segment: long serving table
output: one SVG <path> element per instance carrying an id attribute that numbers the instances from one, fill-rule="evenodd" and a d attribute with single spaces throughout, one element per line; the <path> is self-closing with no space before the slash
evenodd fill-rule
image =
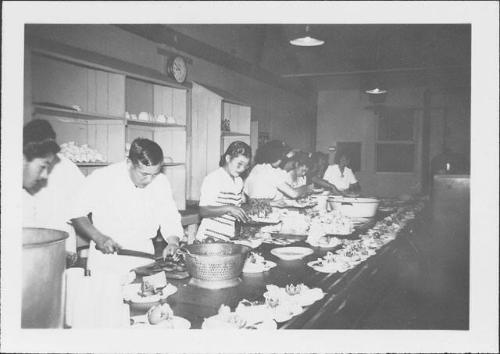
<path id="1" fill-rule="evenodd" d="M 343 273 L 320 273 L 307 266 L 307 262 L 314 260 L 335 249 L 314 248 L 309 245 L 299 236 L 293 246 L 304 246 L 314 249 L 314 254 L 297 261 L 282 261 L 270 253 L 273 248 L 282 246 L 264 243 L 253 251 L 261 253 L 267 259 L 278 264 L 268 272 L 253 274 L 242 273 L 240 285 L 231 288 L 212 290 L 200 288 L 189 284 L 189 279 L 168 280 L 179 289 L 176 293 L 168 297 L 167 302 L 173 310 L 175 315 L 189 319 L 192 329 L 200 329 L 204 319 L 216 314 L 221 305 L 229 305 L 233 310 L 242 299 L 264 302 L 263 294 L 266 290 L 266 285 L 273 284 L 282 287 L 286 285 L 302 283 L 312 288 L 319 287 L 326 293 L 325 297 L 306 308 L 304 312 L 283 323 L 277 324 L 279 329 L 357 329 L 360 322 L 376 305 L 379 300 L 390 287 L 391 283 L 397 280 L 399 266 L 407 261 L 409 241 L 414 230 L 418 217 L 408 223 L 405 228 L 399 231 L 398 237 L 378 250 L 376 254 L 353 268 Z M 389 213 L 379 213 L 375 218 L 356 228 L 355 232 L 345 238 L 355 239 L 366 230 L 373 226 L 375 222 L 384 218 Z M 131 315 L 143 314 L 149 308 L 143 305 L 131 304 Z"/>

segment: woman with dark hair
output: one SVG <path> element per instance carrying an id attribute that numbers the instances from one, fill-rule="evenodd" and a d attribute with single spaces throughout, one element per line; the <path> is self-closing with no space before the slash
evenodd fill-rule
<path id="1" fill-rule="evenodd" d="M 244 190 L 246 195 L 253 199 L 268 199 L 276 201 L 281 199 L 285 196 L 292 199 L 296 199 L 309 193 L 311 189 L 307 186 L 303 186 L 296 188 L 291 187 L 287 182 L 288 178 L 287 172 L 279 167 L 283 160 L 290 149 L 282 142 L 276 141 L 271 141 L 259 148 L 256 154 L 256 161 L 258 163 L 254 166 L 245 182 Z"/>
<path id="2" fill-rule="evenodd" d="M 351 194 L 358 194 L 361 188 L 352 170 L 348 167 L 350 163 L 350 159 L 347 153 L 338 151 L 335 156 L 335 164 L 328 167 L 325 173 L 323 178 L 330 183 L 335 186 L 335 188 L 344 194 L 346 193 Z"/>
<path id="3" fill-rule="evenodd" d="M 338 190 L 335 185 L 329 182 L 323 178 L 328 167 L 328 162 L 329 158 L 327 154 L 320 152 L 315 152 L 311 154 L 312 166 L 311 170 L 307 176 L 308 183 L 312 183 L 316 186 L 330 191 L 337 195 L 344 195 L 344 193 Z"/>
<path id="4" fill-rule="evenodd" d="M 243 181 L 240 175 L 248 168 L 251 158 L 251 147 L 242 141 L 236 141 L 231 143 L 221 158 L 218 169 L 212 172 L 205 177 L 201 187 L 200 204 L 200 215 L 203 219 L 197 234 L 197 239 L 202 240 L 209 237 L 226 241 L 229 240 L 235 236 L 235 221 L 244 222 L 248 221 L 248 217 L 241 207 L 241 205 L 244 201 L 243 188 Z"/>
<path id="5" fill-rule="evenodd" d="M 72 221 L 78 233 L 92 240 L 90 247 L 87 267 L 95 272 L 110 272 L 125 277 L 131 269 L 145 264 L 149 260 L 136 257 L 119 256 L 112 253 L 122 248 L 154 254 L 153 240 L 159 232 L 167 244 L 163 252 L 163 256 L 174 253 L 183 234 L 180 215 L 173 199 L 171 187 L 166 175 L 162 173 L 164 155 L 160 147 L 156 142 L 147 139 L 139 138 L 132 142 L 128 158 L 124 161 L 96 170 L 87 177 L 83 188 L 79 196 Z M 92 223 L 87 216 L 92 213 Z"/>
<path id="6" fill-rule="evenodd" d="M 292 164 L 292 168 L 288 172 L 288 183 L 291 187 L 295 188 L 303 186 L 307 184 L 306 176 L 312 167 L 312 161 L 309 157 L 308 153 L 301 151 L 294 154 L 290 159 Z"/>

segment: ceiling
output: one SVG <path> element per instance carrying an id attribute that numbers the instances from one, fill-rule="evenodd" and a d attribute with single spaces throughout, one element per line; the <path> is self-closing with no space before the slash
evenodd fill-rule
<path id="1" fill-rule="evenodd" d="M 318 89 L 325 85 L 330 85 L 333 78 L 338 83 L 350 75 L 364 76 L 376 74 L 385 76 L 407 74 L 419 78 L 424 73 L 433 75 L 452 74 L 467 77 L 470 73 L 471 49 L 471 26 L 467 24 L 328 24 L 310 25 L 310 34 L 325 41 L 324 45 L 317 47 L 299 47 L 290 45 L 289 40 L 304 33 L 305 24 L 170 24 L 161 26 L 167 31 L 197 40 L 204 45 L 204 52 L 212 48 L 234 58 L 275 75 L 284 81 Z M 157 42 L 176 46 L 172 41 L 160 36 L 157 30 L 153 31 L 151 25 L 135 25 L 127 29 Z"/>

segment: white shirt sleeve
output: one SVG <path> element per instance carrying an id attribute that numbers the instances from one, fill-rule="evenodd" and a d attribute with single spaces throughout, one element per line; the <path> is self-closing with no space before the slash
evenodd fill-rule
<path id="1" fill-rule="evenodd" d="M 334 172 L 333 165 L 329 165 L 324 174 L 323 179 L 327 181 L 332 184 L 335 184 L 333 183 L 334 177 Z"/>
<path id="2" fill-rule="evenodd" d="M 170 184 L 166 176 L 162 185 L 162 192 L 164 203 L 162 210 L 162 218 L 160 223 L 160 227 L 161 233 L 164 239 L 170 236 L 176 236 L 182 239 L 184 233 L 183 228 L 181 222 L 181 216 L 178 210 L 175 202 L 173 198 Z"/>
<path id="3" fill-rule="evenodd" d="M 346 178 L 349 183 L 350 184 L 354 184 L 358 182 L 354 174 L 351 169 L 350 169 L 346 167 L 345 170 L 344 174 Z"/>
<path id="4" fill-rule="evenodd" d="M 94 210 L 96 205 L 98 205 L 100 193 L 99 192 L 103 186 L 104 182 L 100 180 L 100 176 L 99 171 L 95 171 L 91 175 L 87 176 L 81 185 L 80 190 L 76 193 L 75 202 L 74 201 L 71 214 L 71 218 L 77 218 L 86 216 Z"/>
<path id="5" fill-rule="evenodd" d="M 220 190 L 216 184 L 215 185 L 216 180 L 209 173 L 203 180 L 200 192 L 200 199 L 199 206 L 206 206 L 215 205 L 216 200 Z"/>

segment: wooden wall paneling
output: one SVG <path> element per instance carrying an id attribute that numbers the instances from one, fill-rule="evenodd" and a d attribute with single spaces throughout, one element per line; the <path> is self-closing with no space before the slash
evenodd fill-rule
<path id="1" fill-rule="evenodd" d="M 172 115 L 175 119 L 177 124 L 186 125 L 187 123 L 187 100 L 186 102 L 187 97 L 186 90 L 172 88 Z"/>
<path id="2" fill-rule="evenodd" d="M 154 131 L 153 129 L 149 127 L 141 126 L 128 125 L 126 131 L 126 141 L 127 143 L 131 143 L 134 139 L 141 137 L 142 138 L 146 138 L 152 140 L 154 139 Z"/>
<path id="3" fill-rule="evenodd" d="M 33 98 L 34 102 L 47 102 L 70 106 L 76 105 L 80 106 L 83 111 L 87 111 L 87 70 L 86 68 L 36 55 L 33 55 L 32 65 L 33 79 Z"/>
<path id="4" fill-rule="evenodd" d="M 250 145 L 252 149 L 252 160 L 255 156 L 256 150 L 258 148 L 259 130 L 259 122 L 257 121 L 251 121 L 250 126 Z"/>
<path id="5" fill-rule="evenodd" d="M 185 165 L 180 165 L 178 166 L 169 166 L 164 168 L 163 171 L 167 177 L 170 183 L 172 190 L 173 197 L 179 210 L 185 210 L 186 208 L 185 200 L 186 192 L 185 186 L 186 174 Z"/>
<path id="6" fill-rule="evenodd" d="M 108 114 L 108 76 L 106 72 L 97 69 L 96 74 L 96 109 L 98 114 Z"/>
<path id="7" fill-rule="evenodd" d="M 117 162 L 122 161 L 125 157 L 125 127 L 124 122 L 110 122 L 107 126 L 108 141 L 107 152 L 108 162 Z"/>
<path id="8" fill-rule="evenodd" d="M 87 69 L 87 111 L 90 113 L 97 113 L 97 70 L 91 69 Z"/>
<path id="9" fill-rule="evenodd" d="M 153 113 L 153 85 L 142 81 L 127 78 L 125 82 L 126 82 L 126 111 L 132 114 L 139 115 L 140 112 L 148 112 Z"/>
<path id="10" fill-rule="evenodd" d="M 164 86 L 158 85 L 153 85 L 153 112 L 156 116 L 160 114 L 163 114 L 168 116 L 171 115 L 171 98 L 172 94 L 171 93 L 170 88 Z"/>
<path id="11" fill-rule="evenodd" d="M 199 198 L 199 191 L 201 170 L 202 170 L 200 155 L 200 147 L 203 143 L 205 133 L 200 126 L 200 121 L 201 107 L 204 101 L 203 94 L 205 89 L 193 82 L 193 87 L 191 93 L 191 124 L 189 128 L 191 132 L 191 159 L 190 163 L 191 167 L 191 172 L 189 176 L 190 184 L 187 197 L 190 200 L 195 200 Z"/>
<path id="12" fill-rule="evenodd" d="M 56 139 L 59 144 L 66 143 L 72 141 L 79 145 L 87 143 L 87 121 L 83 120 L 79 120 L 56 117 L 45 115 L 37 115 L 37 118 L 45 119 L 49 121 L 54 130 L 56 134 Z"/>
<path id="13" fill-rule="evenodd" d="M 221 126 L 221 99 L 217 96 L 210 96 L 208 102 L 207 112 L 209 112 L 206 117 L 207 121 L 207 144 L 205 157 L 207 162 L 207 174 L 218 168 L 220 157 L 223 152 L 220 148 Z"/>
<path id="14" fill-rule="evenodd" d="M 186 162 L 186 133 L 184 129 L 180 128 L 163 128 L 159 129 L 156 129 L 154 133 L 154 140 L 159 144 L 163 151 L 165 157 L 171 157 L 173 160 L 173 162 L 178 162 L 182 163 Z"/>
<path id="15" fill-rule="evenodd" d="M 241 132 L 246 134 L 250 134 L 251 132 L 251 107 L 247 106 L 240 106 L 240 122 Z"/>
<path id="16" fill-rule="evenodd" d="M 221 122 L 223 119 L 227 119 L 231 121 L 231 106 L 229 103 L 225 102 L 223 102 L 222 107 L 221 118 Z M 231 129 L 232 131 L 232 127 L 231 125 Z"/>
<path id="17" fill-rule="evenodd" d="M 121 74 L 109 73 L 108 71 L 107 75 L 108 87 L 108 114 L 117 116 L 124 117 L 125 107 L 125 76 Z"/>
<path id="18" fill-rule="evenodd" d="M 246 143 L 250 145 L 250 137 L 248 136 L 223 136 L 221 140 L 221 154 L 225 151 L 232 142 L 237 141 L 241 141 Z"/>

